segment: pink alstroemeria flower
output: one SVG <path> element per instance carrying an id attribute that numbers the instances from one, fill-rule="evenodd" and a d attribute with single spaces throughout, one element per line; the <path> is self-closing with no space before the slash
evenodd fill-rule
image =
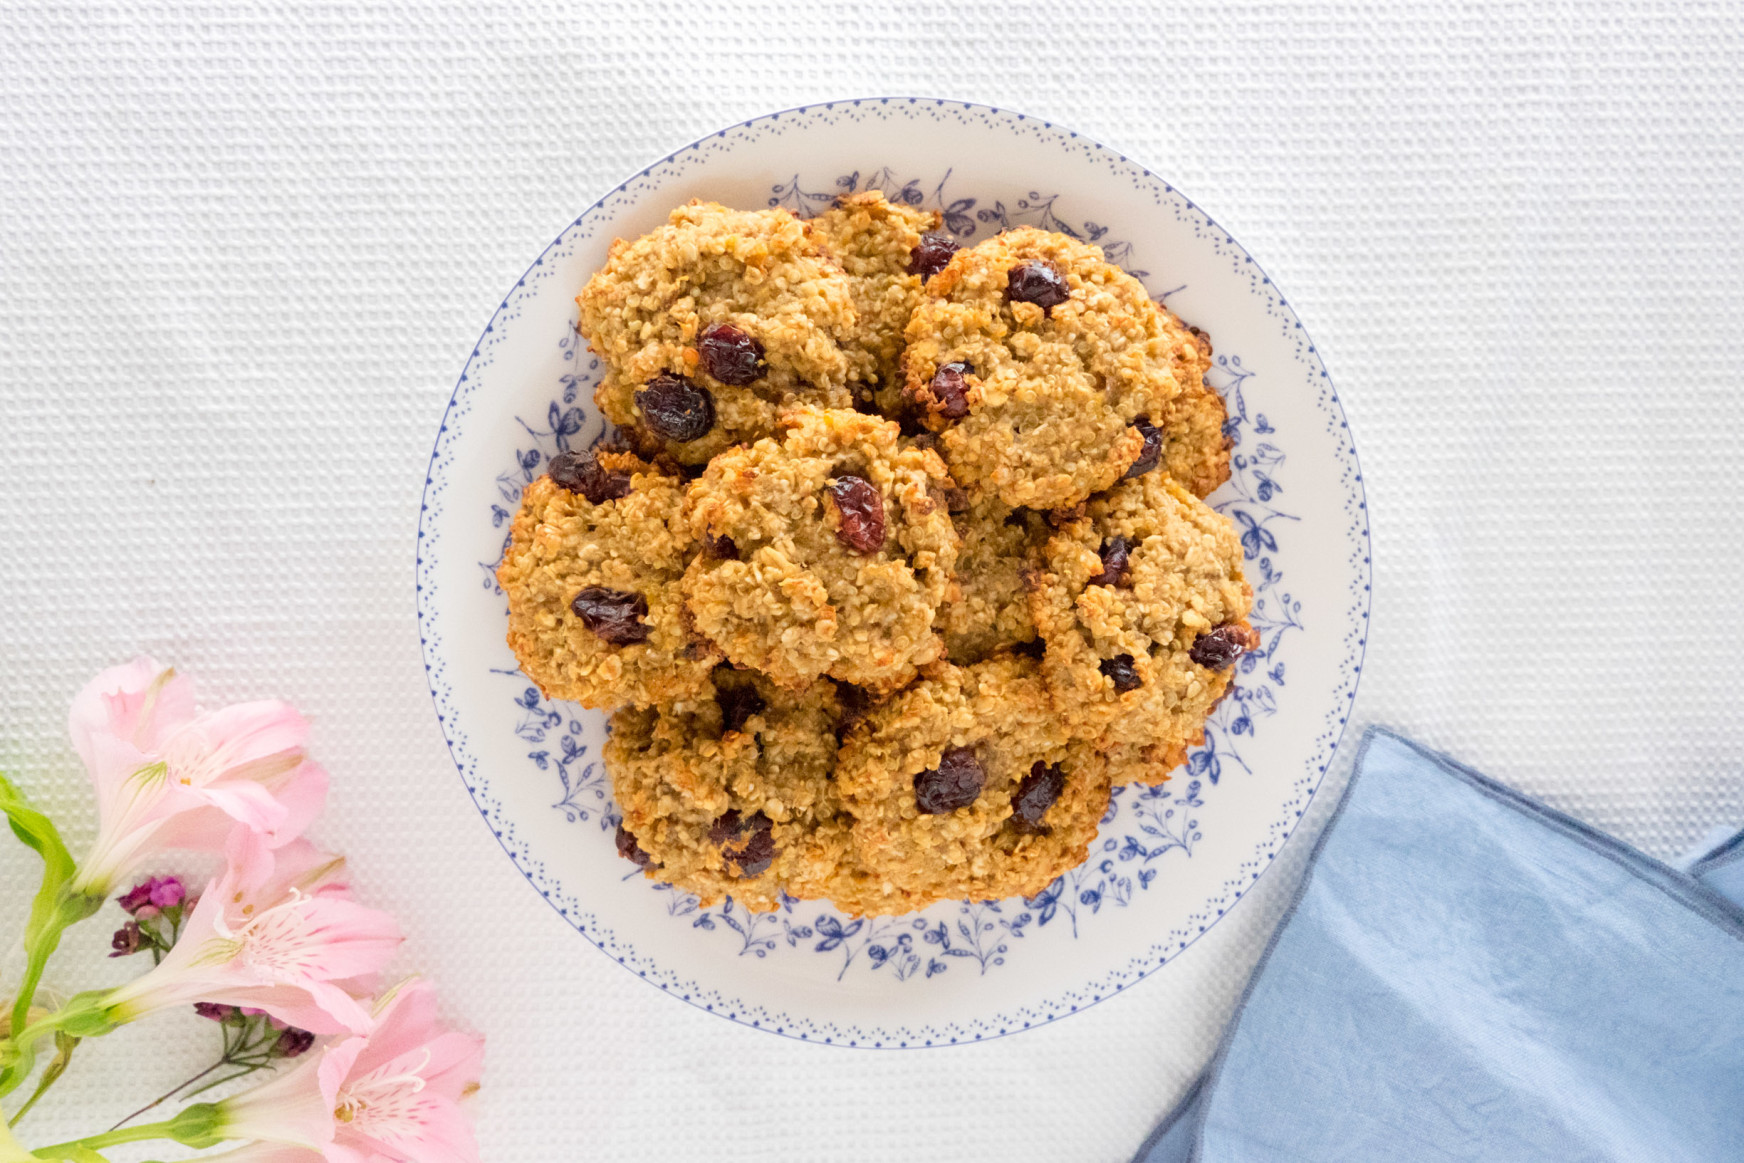
<path id="1" fill-rule="evenodd" d="M 258 1141 L 211 1159 L 237 1163 L 478 1163 L 479 1156 L 470 1118 L 460 1102 L 478 1088 L 483 1049 L 482 1039 L 443 1028 L 438 1022 L 435 990 L 425 982 L 406 983 L 377 1002 L 374 1025 L 366 1036 L 337 1039 L 308 1056 L 296 1068 L 262 1086 L 218 1103 L 214 1129 L 227 1138 L 244 1138 Z"/>
<path id="2" fill-rule="evenodd" d="M 191 681 L 145 657 L 100 673 L 75 699 L 68 719 L 73 745 L 88 769 L 98 799 L 99 833 L 71 886 L 75 893 L 102 897 L 129 872 L 165 848 L 218 851 L 237 822 L 266 836 L 274 846 L 294 840 L 321 810 L 327 789 L 326 772 L 304 758 L 308 724 L 293 708 L 277 700 L 239 704 L 209 713 L 195 708 Z"/>
<path id="3" fill-rule="evenodd" d="M 366 991 L 402 941 L 391 916 L 350 901 L 341 877 L 343 862 L 299 840 L 274 852 L 265 836 L 237 827 L 228 846 L 228 867 L 201 895 L 178 940 L 162 962 L 140 978 L 99 998 L 98 1007 L 110 1023 L 126 1022 L 163 1009 L 200 1002 L 258 1008 L 287 1024 L 319 1034 L 361 1033 L 370 1027 L 370 1015 L 352 994 Z"/>

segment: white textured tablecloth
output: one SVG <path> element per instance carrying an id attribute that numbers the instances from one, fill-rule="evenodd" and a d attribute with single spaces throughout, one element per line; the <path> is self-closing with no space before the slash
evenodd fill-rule
<path id="1" fill-rule="evenodd" d="M 629 172 L 700 134 L 766 111 L 830 97 L 918 92 L 1008 104 L 1072 126 L 1152 165 L 1243 241 L 1285 289 L 1324 353 L 1356 432 L 1375 523 L 1375 620 L 1356 722 L 1386 721 L 1656 855 L 1672 855 L 1717 823 L 1744 824 L 1744 516 L 1744 325 L 1744 10 L 1731 3 L 1204 4 L 898 2 L 875 6 L 662 0 L 589 5 L 26 4 L 0 6 L 0 762 L 85 840 L 91 818 L 63 722 L 72 692 L 98 669 L 144 649 L 197 675 L 208 703 L 277 694 L 308 711 L 335 790 L 317 838 L 350 854 L 361 896 L 398 914 L 411 936 L 403 963 L 435 978 L 452 1016 L 489 1036 L 480 1126 L 486 1160 L 1124 1160 L 1201 1066 L 1299 869 L 1316 818 L 1240 911 L 1151 981 L 1068 1021 L 988 1045 L 921 1052 L 856 1052 L 795 1043 L 729 1024 L 652 991 L 588 946 L 528 888 L 488 836 L 451 767 L 425 689 L 412 604 L 413 541 L 423 469 L 453 379 L 501 294 L 565 222 Z M 96 1131 L 200 1063 L 214 1034 L 191 1016 L 96 1043 L 23 1129 L 34 1143 Z M 78 989 L 133 973 L 94 929 L 75 938 L 50 975 L 56 988 Z M 0 925 L 15 933 L 30 861 L 0 845 Z"/>

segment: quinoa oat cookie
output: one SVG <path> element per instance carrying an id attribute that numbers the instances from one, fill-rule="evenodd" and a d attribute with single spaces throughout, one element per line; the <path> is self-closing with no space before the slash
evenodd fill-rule
<path id="1" fill-rule="evenodd" d="M 1229 479 L 1231 439 L 1223 432 L 1228 413 L 1222 397 L 1202 379 L 1211 364 L 1212 346 L 1204 331 L 1186 326 L 1170 312 L 1163 309 L 1164 321 L 1174 341 L 1183 347 L 1191 341 L 1197 352 L 1195 373 L 1185 375 L 1183 390 L 1167 409 L 1158 425 L 1163 436 L 1162 467 L 1186 489 L 1202 500 Z"/>
<path id="2" fill-rule="evenodd" d="M 597 709 L 691 698 L 703 689 L 720 651 L 693 630 L 677 585 L 697 546 L 679 517 L 684 482 L 629 453 L 573 452 L 554 457 L 549 472 L 526 487 L 496 579 L 509 598 L 508 641 L 523 669 L 548 697 L 569 699 Z"/>
<path id="3" fill-rule="evenodd" d="M 847 273 L 858 322 L 845 340 L 865 399 L 872 399 L 886 416 L 893 415 L 901 400 L 904 330 L 921 296 L 928 255 L 922 244 L 924 235 L 940 238 L 941 214 L 887 201 L 882 192 L 871 190 L 839 197 L 833 207 L 809 221 L 814 236 Z"/>
<path id="4" fill-rule="evenodd" d="M 980 662 L 1001 650 L 1036 641 L 1037 633 L 1026 595 L 1025 575 L 1041 564 L 1041 550 L 1051 532 L 1041 514 L 1025 509 L 1014 509 L 990 496 L 964 503 L 951 515 L 961 540 L 956 567 L 959 598 L 940 608 L 936 624 L 945 641 L 947 657 L 959 666 Z"/>
<path id="5" fill-rule="evenodd" d="M 905 393 L 924 424 L 939 435 L 942 454 L 958 481 L 975 494 L 992 493 L 1007 505 L 1046 508 L 1067 507 L 1115 484 L 1140 456 L 1146 442 L 1135 422 L 1161 420 L 1186 388 L 1201 381 L 1200 352 L 1191 335 L 1171 327 L 1139 281 L 1105 260 L 1100 249 L 1057 233 L 1027 227 L 1005 232 L 955 256 L 928 284 L 906 330 Z"/>
<path id="6" fill-rule="evenodd" d="M 664 453 L 682 465 L 700 465 L 725 448 L 769 435 L 781 410 L 800 402 L 848 408 L 850 359 L 842 344 L 857 328 L 849 278 L 815 243 L 807 226 L 785 210 L 738 211 L 695 201 L 674 211 L 665 225 L 634 241 L 615 241 L 607 262 L 579 294 L 579 328 L 605 366 L 594 400 L 608 419 L 630 433 L 645 453 Z"/>
<path id="7" fill-rule="evenodd" d="M 1064 525 L 1045 547 L 1046 568 L 1031 578 L 1031 609 L 1047 649 L 1041 666 L 1057 706 L 1075 736 L 1095 740 L 1106 749 L 1135 747 L 1144 766 L 1165 775 L 1202 736 L 1203 720 L 1231 683 L 1235 658 L 1259 643 L 1247 620 L 1253 596 L 1241 573 L 1242 550 L 1229 522 L 1163 473 L 1152 473 L 1125 482 L 1089 502 L 1084 515 Z"/>
<path id="8" fill-rule="evenodd" d="M 759 675 L 722 665 L 699 697 L 659 708 L 627 709 L 615 714 L 603 756 L 632 846 L 619 848 L 653 877 L 697 894 L 706 908 L 728 895 L 753 912 L 778 908 L 782 892 L 802 900 L 825 896 L 838 878 L 851 885 L 841 866 L 852 863 L 850 823 L 831 780 L 837 757 L 836 729 L 841 711 L 834 684 L 823 680 L 797 692 L 781 690 Z"/>
<path id="9" fill-rule="evenodd" d="M 1204 733 L 1202 728 L 1183 742 L 1136 744 L 1114 744 L 1103 751 L 1112 785 L 1116 787 L 1137 783 L 1156 786 L 1167 782 L 1188 760 L 1188 749 L 1204 743 Z"/>
<path id="10" fill-rule="evenodd" d="M 1084 859 L 1110 799 L 1107 762 L 1090 744 L 1069 740 L 1033 659 L 1008 654 L 965 669 L 941 663 L 911 687 L 871 713 L 850 731 L 838 761 L 836 785 L 855 818 L 854 839 L 868 876 L 926 902 L 941 899 L 992 899 L 1033 894 Z"/>
<path id="11" fill-rule="evenodd" d="M 682 588 L 699 630 L 711 638 L 735 664 L 760 670 L 780 685 L 799 690 L 823 674 L 882 694 L 900 687 L 943 651 L 932 621 L 950 592 L 958 542 L 946 507 L 934 493 L 949 481 L 935 453 L 901 444 L 897 424 L 849 411 L 804 408 L 783 415 L 781 436 L 721 453 L 688 489 L 685 513 L 692 534 L 708 548 L 689 567 Z"/>

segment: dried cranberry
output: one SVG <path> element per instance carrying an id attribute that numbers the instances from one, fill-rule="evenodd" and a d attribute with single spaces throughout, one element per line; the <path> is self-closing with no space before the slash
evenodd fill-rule
<path id="1" fill-rule="evenodd" d="M 596 454 L 590 450 L 560 452 L 550 460 L 549 473 L 554 483 L 570 492 L 580 494 L 593 504 L 624 497 L 631 492 L 632 479 L 629 474 L 605 471 L 599 464 Z"/>
<path id="2" fill-rule="evenodd" d="M 712 393 L 685 377 L 670 373 L 662 373 L 648 381 L 645 387 L 634 394 L 634 401 L 648 427 L 658 436 L 676 443 L 685 443 L 699 439 L 713 428 L 716 416 Z"/>
<path id="3" fill-rule="evenodd" d="M 1064 788 L 1065 775 L 1061 767 L 1037 761 L 1019 785 L 1012 799 L 1011 827 L 1020 832 L 1046 834 L 1049 830 L 1042 822 L 1047 812 L 1059 798 Z"/>
<path id="4" fill-rule="evenodd" d="M 920 241 L 911 253 L 908 273 L 928 279 L 943 269 L 960 247 L 949 235 L 938 232 L 923 233 Z"/>
<path id="5" fill-rule="evenodd" d="M 1099 669 L 1102 674 L 1111 678 L 1117 693 L 1125 693 L 1139 688 L 1143 683 L 1134 666 L 1134 657 L 1129 654 L 1122 654 L 1113 658 L 1104 660 L 1099 665 Z"/>
<path id="6" fill-rule="evenodd" d="M 917 809 L 922 813 L 939 814 L 953 811 L 971 804 L 977 799 L 985 784 L 986 775 L 973 751 L 966 747 L 953 747 L 944 751 L 936 768 L 920 772 L 913 778 Z"/>
<path id="7" fill-rule="evenodd" d="M 1087 509 L 1086 501 L 1068 507 L 1052 509 L 1045 511 L 1044 516 L 1050 527 L 1058 530 L 1083 517 Z"/>
<path id="8" fill-rule="evenodd" d="M 1106 540 L 1101 547 L 1102 572 L 1087 579 L 1087 584 L 1123 587 L 1130 587 L 1129 567 L 1130 551 L 1129 543 L 1124 536 L 1116 535 Z"/>
<path id="9" fill-rule="evenodd" d="M 629 860 L 639 866 L 645 868 L 653 866 L 652 857 L 641 848 L 637 839 L 621 822 L 617 828 L 615 840 L 618 854 L 623 858 Z"/>
<path id="10" fill-rule="evenodd" d="M 1249 628 L 1233 623 L 1227 623 L 1199 636 L 1188 653 L 1192 661 L 1209 669 L 1220 670 L 1227 669 L 1242 655 L 1257 645 L 1257 635 Z"/>
<path id="11" fill-rule="evenodd" d="M 768 870 L 776 853 L 772 832 L 773 822 L 764 812 L 758 811 L 745 818 L 738 809 L 730 809 L 711 824 L 709 839 L 721 849 L 723 856 L 742 878 L 753 878 Z"/>
<path id="12" fill-rule="evenodd" d="M 703 329 L 696 343 L 703 368 L 711 377 L 724 384 L 741 387 L 752 383 L 764 375 L 764 346 L 745 331 L 731 324 L 715 323 Z"/>
<path id="13" fill-rule="evenodd" d="M 1126 471 L 1123 479 L 1135 478 L 1156 469 L 1160 463 L 1163 444 L 1163 432 L 1151 423 L 1148 416 L 1140 416 L 1135 418 L 1132 424 L 1142 435 L 1144 442 L 1139 455 Z"/>
<path id="14" fill-rule="evenodd" d="M 862 477 L 844 474 L 828 487 L 841 519 L 835 533 L 841 543 L 861 554 L 875 553 L 883 544 L 886 536 L 885 515 L 882 496 L 876 487 Z"/>
<path id="15" fill-rule="evenodd" d="M 1055 306 L 1069 299 L 1069 287 L 1062 273 L 1050 263 L 1042 261 L 1027 261 L 1014 266 L 1008 273 L 1008 301 L 1031 303 L 1041 307 L 1045 316 Z"/>
<path id="16" fill-rule="evenodd" d="M 837 680 L 836 684 L 838 696 L 839 708 L 836 730 L 838 744 L 846 735 L 866 714 L 871 708 L 873 701 L 871 695 L 863 688 Z"/>
<path id="17" fill-rule="evenodd" d="M 606 642 L 621 645 L 645 641 L 651 629 L 645 621 L 648 610 L 647 600 L 642 595 L 589 586 L 578 593 L 570 607 L 582 620 L 589 630 Z"/>
<path id="18" fill-rule="evenodd" d="M 742 732 L 749 718 L 764 711 L 767 705 L 764 699 L 750 686 L 722 690 L 717 693 L 716 700 L 722 714 L 724 732 Z"/>
<path id="19" fill-rule="evenodd" d="M 948 419 L 960 419 L 969 413 L 967 394 L 969 389 L 965 377 L 973 372 L 972 366 L 966 362 L 956 361 L 940 366 L 931 380 L 929 389 L 935 402 L 928 405 L 929 409 Z"/>
<path id="20" fill-rule="evenodd" d="M 942 487 L 941 491 L 948 512 L 954 514 L 967 512 L 971 506 L 968 491 L 958 486 L 951 485 Z"/>
<path id="21" fill-rule="evenodd" d="M 705 532 L 703 539 L 705 549 L 712 557 L 722 560 L 740 560 L 740 553 L 738 547 L 732 538 L 727 536 L 717 536 Z"/>

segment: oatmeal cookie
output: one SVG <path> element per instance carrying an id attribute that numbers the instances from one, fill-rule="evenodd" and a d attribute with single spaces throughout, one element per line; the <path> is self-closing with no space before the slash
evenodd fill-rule
<path id="1" fill-rule="evenodd" d="M 770 434 L 781 409 L 801 402 L 848 408 L 850 360 L 841 342 L 855 332 L 856 318 L 848 276 L 811 239 L 807 226 L 785 210 L 734 211 L 713 203 L 693 202 L 674 211 L 668 223 L 632 242 L 615 241 L 607 262 L 578 296 L 579 328 L 605 366 L 594 400 L 608 419 L 631 433 L 648 454 L 664 453 L 683 465 L 700 465 L 725 448 Z"/>
<path id="2" fill-rule="evenodd" d="M 991 496 L 969 501 L 959 489 L 947 495 L 961 543 L 956 566 L 959 597 L 940 608 L 936 625 L 943 636 L 949 661 L 966 666 L 983 660 L 1000 650 L 1034 642 L 1037 636 L 1026 593 L 1025 575 L 1041 564 L 1041 550 L 1051 532 L 1041 514 L 1025 509 L 1014 509 Z"/>
<path id="3" fill-rule="evenodd" d="M 810 221 L 813 235 L 840 264 L 847 274 L 858 321 L 846 341 L 862 400 L 872 400 L 884 415 L 893 416 L 901 401 L 901 358 L 905 343 L 904 332 L 916 303 L 920 300 L 925 277 L 938 270 L 957 247 L 941 229 L 941 214 L 888 201 L 880 191 L 866 191 L 840 197 L 833 207 Z"/>
<path id="4" fill-rule="evenodd" d="M 496 579 L 509 599 L 508 642 L 525 672 L 547 695 L 602 709 L 691 698 L 705 687 L 710 669 L 721 658 L 718 648 L 695 632 L 682 601 L 678 584 L 697 545 L 680 517 L 683 481 L 626 452 L 564 452 L 552 459 L 549 472 L 526 487 Z"/>
<path id="5" fill-rule="evenodd" d="M 1195 344 L 1197 373 L 1184 375 L 1183 390 L 1163 414 L 1160 426 L 1163 443 L 1161 467 L 1187 490 L 1202 499 L 1228 480 L 1231 441 L 1224 431 L 1227 413 L 1223 398 L 1202 379 L 1211 364 L 1212 346 L 1204 331 L 1186 326 L 1167 309 L 1163 309 L 1164 322 L 1174 341 L 1184 347 L 1187 342 Z"/>
<path id="6" fill-rule="evenodd" d="M 1204 743 L 1204 732 L 1202 728 L 1184 741 L 1143 744 L 1115 744 L 1106 747 L 1103 752 L 1108 768 L 1111 785 L 1117 787 L 1132 784 L 1160 785 L 1169 781 L 1175 771 L 1187 762 L 1189 749 Z"/>
<path id="7" fill-rule="evenodd" d="M 1073 734 L 1108 747 L 1131 746 L 1151 772 L 1167 773 L 1200 738 L 1205 717 L 1231 683 L 1235 659 L 1258 645 L 1258 637 L 1247 621 L 1253 598 L 1241 572 L 1242 551 L 1231 524 L 1163 473 L 1153 473 L 1123 483 L 1087 504 L 1085 515 L 1064 525 L 1045 547 L 1046 568 L 1031 578 L 1031 609 L 1047 650 L 1041 666 L 1055 701 Z"/>
<path id="8" fill-rule="evenodd" d="M 831 780 L 836 763 L 839 705 L 834 684 L 822 680 L 798 692 L 781 690 L 757 674 L 721 666 L 701 697 L 663 707 L 621 711 L 613 717 L 603 757 L 623 819 L 619 853 L 646 868 L 648 875 L 696 894 L 707 908 L 729 895 L 752 912 L 778 908 L 781 892 L 802 900 L 823 897 L 838 878 L 851 887 L 853 873 L 841 874 L 843 862 L 851 863 L 851 825 Z"/>
<path id="9" fill-rule="evenodd" d="M 1107 762 L 1090 744 L 1068 739 L 1033 659 L 1008 654 L 966 669 L 939 663 L 917 683 L 871 713 L 848 733 L 838 763 L 836 785 L 855 817 L 854 838 L 867 874 L 924 899 L 992 899 L 1033 894 L 1084 859 L 1110 799 Z"/>
<path id="10" fill-rule="evenodd" d="M 927 427 L 939 433 L 942 453 L 958 483 L 1014 506 L 1057 508 L 1074 504 L 1120 480 L 1147 451 L 1141 424 L 1160 423 L 1183 390 L 1200 379 L 1199 348 L 1190 335 L 1172 331 L 1140 282 L 1105 260 L 1100 249 L 1060 234 L 1026 227 L 1004 233 L 957 254 L 929 284 L 908 325 L 904 391 Z"/>
<path id="11" fill-rule="evenodd" d="M 934 453 L 900 444 L 897 424 L 850 411 L 798 409 L 782 417 L 783 434 L 717 456 L 689 489 L 685 512 L 691 531 L 706 547 L 684 577 L 683 591 L 700 630 L 716 642 L 734 663 L 763 671 L 781 685 L 798 690 L 823 674 L 882 693 L 900 687 L 943 650 L 932 620 L 951 589 L 958 539 L 945 506 L 933 494 L 948 478 Z"/>

